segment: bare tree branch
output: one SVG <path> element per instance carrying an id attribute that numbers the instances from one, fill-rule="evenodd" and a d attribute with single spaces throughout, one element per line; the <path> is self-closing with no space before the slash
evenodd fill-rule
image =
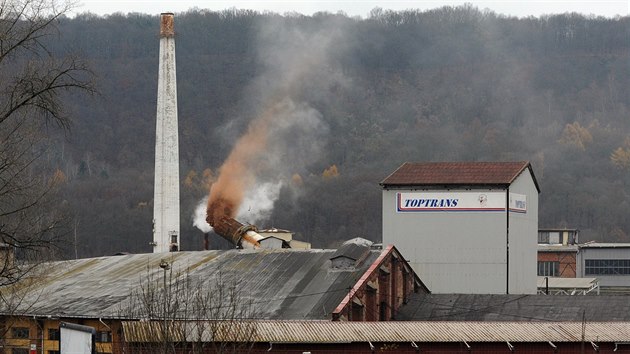
<path id="1" fill-rule="evenodd" d="M 73 2 L 61 0 L 0 0 L 0 252 L 0 309 L 4 314 L 11 313 L 12 305 L 20 299 L 9 299 L 10 296 L 19 296 L 19 292 L 9 291 L 11 286 L 27 275 L 32 274 L 47 257 L 58 250 L 59 241 L 68 233 L 63 203 L 55 197 L 62 180 L 53 166 L 47 166 L 44 158 L 50 143 L 49 138 L 50 129 L 57 128 L 67 131 L 72 123 L 64 110 L 63 94 L 67 92 L 94 93 L 93 75 L 85 63 L 76 56 L 67 54 L 60 54 L 58 49 L 50 50 L 49 46 L 59 33 L 57 27 L 58 23 L 74 6 Z"/>

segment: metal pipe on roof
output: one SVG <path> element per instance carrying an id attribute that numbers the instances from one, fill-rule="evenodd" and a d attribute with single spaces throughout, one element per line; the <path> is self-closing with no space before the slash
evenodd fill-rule
<path id="1" fill-rule="evenodd" d="M 412 340 L 411 345 L 416 351 L 416 352 L 420 352 L 420 350 L 417 344 L 413 341 Z"/>
<path id="2" fill-rule="evenodd" d="M 595 351 L 598 352 L 599 352 L 599 346 L 595 344 L 595 343 L 591 341 L 590 343 Z"/>
<path id="3" fill-rule="evenodd" d="M 514 350 L 514 346 L 508 341 L 506 341 L 506 343 L 510 352 L 513 352 Z"/>

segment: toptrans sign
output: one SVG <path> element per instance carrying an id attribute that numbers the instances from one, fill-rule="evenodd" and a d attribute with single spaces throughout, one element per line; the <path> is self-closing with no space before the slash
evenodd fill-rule
<path id="1" fill-rule="evenodd" d="M 506 193 L 502 192 L 477 192 L 471 191 L 469 192 L 403 192 L 397 193 L 397 212 L 504 212 L 506 209 Z M 526 196 L 514 193 L 510 193 L 509 206 L 509 210 L 513 212 L 526 213 Z"/>

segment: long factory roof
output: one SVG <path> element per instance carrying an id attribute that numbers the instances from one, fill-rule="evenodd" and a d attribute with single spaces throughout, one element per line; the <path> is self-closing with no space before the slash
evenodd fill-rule
<path id="1" fill-rule="evenodd" d="M 139 294 L 148 289 L 147 281 L 160 293 L 165 274 L 170 284 L 184 284 L 184 280 L 189 281 L 191 289 L 214 289 L 218 286 L 235 286 L 239 302 L 251 304 L 252 316 L 259 319 L 330 319 L 330 315 L 351 288 L 383 251 L 370 248 L 371 242 L 363 242 L 352 248 L 354 256 L 357 247 L 362 248 L 365 254 L 354 268 L 333 269 L 330 260 L 333 256 L 339 256 L 338 250 L 290 249 L 262 250 L 190 251 L 167 253 L 135 254 L 63 261 L 45 264 L 38 273 L 22 281 L 26 293 L 22 308 L 16 312 L 30 316 L 50 316 L 62 318 L 134 318 L 131 297 L 132 293 Z M 162 261 L 168 262 L 172 269 L 165 271 L 159 266 Z"/>
<path id="2" fill-rule="evenodd" d="M 202 341 L 212 341 L 212 333 L 217 341 L 239 341 L 239 335 L 232 332 L 246 329 L 254 335 L 240 338 L 250 342 L 291 343 L 317 343 L 384 342 L 415 342 L 419 343 L 438 342 L 466 342 L 470 343 L 489 342 L 578 342 L 582 340 L 582 330 L 585 342 L 627 342 L 630 337 L 630 322 L 589 322 L 585 325 L 581 322 L 463 322 L 451 321 L 429 322 L 402 322 L 398 321 L 378 322 L 310 321 L 254 321 L 245 325 L 236 326 L 227 322 L 223 331 L 216 330 L 220 324 L 210 324 L 204 327 Z M 159 339 L 162 332 L 159 322 L 123 322 L 123 330 L 126 339 L 131 342 L 154 342 Z M 174 331 L 175 336 L 188 336 L 191 338 L 175 337 L 180 341 L 196 341 L 197 332 L 193 330 Z M 198 323 L 189 323 L 189 325 L 198 325 Z"/>
<path id="3" fill-rule="evenodd" d="M 533 321 L 573 321 L 580 322 L 584 313 L 584 319 L 589 322 L 630 322 L 630 296 L 624 295 L 556 295 L 476 294 L 412 294 L 407 305 L 402 308 L 397 316 L 397 320 L 420 321 Z"/>

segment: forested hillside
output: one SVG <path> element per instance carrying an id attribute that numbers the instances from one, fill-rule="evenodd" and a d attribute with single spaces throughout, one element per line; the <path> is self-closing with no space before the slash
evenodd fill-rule
<path id="1" fill-rule="evenodd" d="M 259 172 L 256 187 L 270 189 L 275 202 L 267 213 L 258 201 L 245 201 L 240 218 L 263 227 L 288 228 L 315 247 L 330 247 L 352 237 L 381 238 L 381 191 L 378 183 L 405 161 L 485 161 L 530 160 L 541 188 L 539 226 L 580 228 L 581 238 L 630 243 L 630 79 L 629 56 L 630 18 L 592 18 L 574 14 L 518 19 L 466 6 L 425 11 L 392 12 L 375 9 L 368 19 L 351 18 L 342 14 L 284 15 L 236 10 L 217 12 L 195 10 L 175 15 L 180 145 L 182 249 L 201 249 L 203 233 L 192 226 L 192 216 L 237 138 L 247 130 L 247 124 L 272 102 L 289 110 L 294 120 L 270 135 L 270 146 L 252 167 Z M 100 17 L 86 14 L 63 20 L 54 48 L 69 48 L 88 60 L 98 79 L 99 95 L 92 98 L 65 97 L 73 119 L 71 133 L 55 136 L 45 162 L 63 174 L 62 197 L 72 220 L 68 255 L 82 257 L 112 254 L 119 251 L 148 252 L 151 239 L 159 17 L 135 14 Z"/>

